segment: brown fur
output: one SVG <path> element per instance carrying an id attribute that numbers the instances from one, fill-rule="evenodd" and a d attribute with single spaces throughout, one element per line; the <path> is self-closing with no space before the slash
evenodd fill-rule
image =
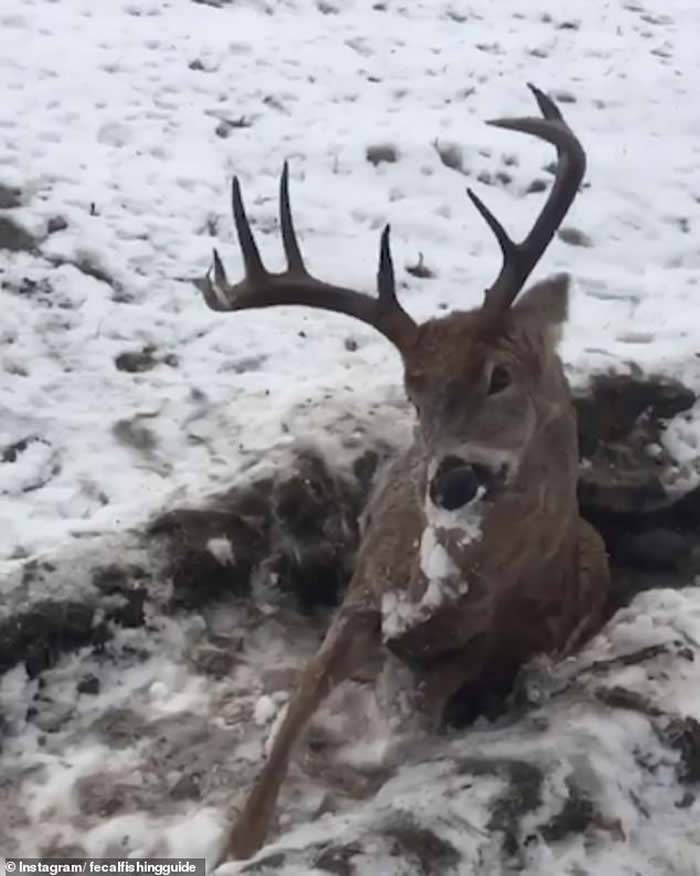
<path id="1" fill-rule="evenodd" d="M 394 462 L 366 510 L 366 527 L 350 588 L 320 651 L 304 671 L 266 763 L 228 838 L 227 857 L 246 858 L 258 850 L 266 838 L 294 743 L 312 713 L 332 688 L 358 669 L 382 643 L 382 602 L 389 593 L 418 604 L 429 583 L 421 568 L 419 547 L 428 524 L 426 493 L 430 461 L 466 435 L 514 454 L 519 462 L 513 481 L 485 509 L 480 540 L 463 545 L 459 529 L 435 527 L 437 536 L 469 590 L 395 637 L 384 636 L 386 647 L 416 670 L 416 704 L 432 727 L 439 723 L 447 700 L 466 683 L 505 676 L 541 652 L 557 656 L 568 654 L 595 632 L 601 623 L 608 582 L 606 554 L 601 539 L 579 516 L 576 497 L 577 453 L 575 414 L 555 347 L 561 314 L 555 319 L 534 299 L 566 294 L 566 278 L 559 277 L 537 286 L 495 326 L 479 312 L 457 313 L 421 326 L 413 347 L 404 353 L 407 389 L 420 411 L 414 444 Z M 484 372 L 496 362 L 507 363 L 513 375 L 512 394 L 491 412 L 484 391 Z M 454 409 L 450 395 L 440 392 L 448 384 L 461 403 Z M 531 426 L 522 431 L 523 417 Z"/>

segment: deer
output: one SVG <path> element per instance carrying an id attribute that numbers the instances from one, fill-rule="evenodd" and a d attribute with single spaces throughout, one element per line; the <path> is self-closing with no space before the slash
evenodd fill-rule
<path id="1" fill-rule="evenodd" d="M 219 312 L 292 305 L 324 309 L 356 318 L 382 334 L 397 350 L 402 360 L 405 390 L 416 416 L 412 444 L 392 461 L 367 505 L 352 579 L 317 653 L 301 672 L 263 766 L 229 832 L 222 860 L 250 858 L 264 845 L 273 823 L 277 802 L 295 746 L 310 719 L 331 691 L 355 674 L 378 652 L 411 669 L 413 708 L 425 718 L 425 727 L 440 729 L 450 697 L 474 684 L 510 677 L 540 654 L 552 662 L 570 656 L 601 629 L 609 586 L 608 560 L 602 537 L 580 516 L 577 498 L 578 458 L 576 415 L 557 345 L 568 316 L 570 276 L 558 273 L 523 289 L 575 199 L 585 172 L 586 153 L 552 98 L 529 83 L 541 115 L 490 120 L 490 126 L 528 134 L 554 146 L 558 154 L 554 179 L 545 202 L 527 236 L 517 244 L 486 205 L 470 188 L 467 194 L 497 240 L 502 259 L 501 269 L 478 307 L 415 323 L 397 298 L 388 224 L 381 234 L 376 296 L 320 280 L 307 271 L 293 226 L 285 161 L 279 188 L 280 230 L 288 268 L 277 274 L 265 269 L 245 211 L 238 178 L 233 178 L 232 211 L 244 267 L 244 279 L 231 285 L 217 250 L 205 279 L 196 281 L 209 308 Z"/>

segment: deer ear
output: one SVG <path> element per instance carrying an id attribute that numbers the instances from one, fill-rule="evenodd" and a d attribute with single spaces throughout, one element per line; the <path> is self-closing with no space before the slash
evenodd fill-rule
<path id="1" fill-rule="evenodd" d="M 561 329 L 568 316 L 568 311 L 570 276 L 564 273 L 560 273 L 545 279 L 530 287 L 512 307 L 512 312 L 519 317 L 530 318 L 554 330 Z"/>

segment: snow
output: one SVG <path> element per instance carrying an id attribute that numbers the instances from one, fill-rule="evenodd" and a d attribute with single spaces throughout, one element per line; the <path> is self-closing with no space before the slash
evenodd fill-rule
<path id="1" fill-rule="evenodd" d="M 486 508 L 483 498 L 485 494 L 485 487 L 479 487 L 472 501 L 458 509 L 449 511 L 434 505 L 426 495 L 424 508 L 428 524 L 423 531 L 419 546 L 420 569 L 426 580 L 426 585 L 419 601 L 412 601 L 405 590 L 400 587 L 395 591 L 383 592 L 381 605 L 382 617 L 382 634 L 385 642 L 400 635 L 413 627 L 429 619 L 433 613 L 447 602 L 453 601 L 467 594 L 469 590 L 469 582 L 460 575 L 456 565 L 443 543 L 446 534 L 460 533 L 456 545 L 465 547 L 481 538 L 483 518 Z"/>
<path id="2" fill-rule="evenodd" d="M 458 570 L 455 564 L 450 557 L 446 549 L 439 540 L 439 535 L 433 526 L 427 526 L 422 534 L 419 552 L 421 570 L 428 580 L 429 584 L 437 583 L 454 575 Z"/>
<path id="3" fill-rule="evenodd" d="M 427 529 L 440 530 L 451 532 L 460 531 L 458 542 L 461 546 L 466 546 L 480 539 L 482 533 L 483 517 L 486 510 L 486 506 L 483 500 L 486 490 L 484 486 L 479 486 L 473 499 L 465 505 L 455 510 L 447 510 L 432 503 L 427 495 L 424 503 L 425 513 L 430 525 Z"/>
<path id="4" fill-rule="evenodd" d="M 683 711 L 698 714 L 698 662 L 662 657 L 635 669 L 634 681 L 622 667 L 603 677 L 585 672 L 594 662 L 654 644 L 669 643 L 680 634 L 700 645 L 700 600 L 696 588 L 679 592 L 659 591 L 644 594 L 579 655 L 567 663 L 567 676 L 579 674 L 583 681 L 515 725 L 490 725 L 445 739 L 430 740 L 415 749 L 398 747 L 393 756 L 400 768 L 371 801 L 339 816 L 329 816 L 301 825 L 266 848 L 259 858 L 276 861 L 273 872 L 288 876 L 310 873 L 313 859 L 329 847 L 354 850 L 353 864 L 364 873 L 425 872 L 406 868 L 396 849 L 382 843 L 382 827 L 415 822 L 461 851 L 463 873 L 512 872 L 503 862 L 488 821 L 489 806 L 497 799 L 516 799 L 501 773 L 481 774 L 480 765 L 527 762 L 546 770 L 540 800 L 523 819 L 522 835 L 532 834 L 519 859 L 511 862 L 519 872 L 556 874 L 582 872 L 596 864 L 599 873 L 697 874 L 697 802 L 682 805 L 673 776 L 678 756 L 658 743 L 663 725 L 633 711 L 607 711 L 596 705 L 594 691 L 601 684 L 609 690 L 620 684 L 672 712 L 682 704 Z M 537 832 L 552 814 L 561 811 L 572 785 L 584 793 L 596 809 L 596 826 L 557 843 L 545 843 Z M 244 872 L 246 865 L 230 863 L 219 869 L 221 876 Z"/>
<path id="5" fill-rule="evenodd" d="M 469 582 L 459 575 L 457 567 L 441 541 L 440 529 L 428 524 L 422 535 L 419 549 L 420 569 L 426 579 L 426 586 L 419 601 L 412 601 L 404 589 L 391 590 L 383 593 L 381 605 L 382 617 L 382 633 L 385 643 L 430 618 L 433 613 L 447 602 L 454 601 L 469 592 Z M 474 521 L 480 519 L 476 513 L 458 515 L 454 512 L 437 512 L 436 516 L 443 520 L 449 518 L 452 529 L 459 529 L 462 534 L 460 543 L 467 543 L 472 535 L 480 531 Z"/>
<path id="6" fill-rule="evenodd" d="M 221 537 L 219 538 L 212 538 L 207 541 L 207 550 L 223 565 L 232 565 L 234 562 L 234 554 L 232 545 L 228 538 Z"/>
<path id="7" fill-rule="evenodd" d="M 700 62 L 693 42 L 698 13 L 693 3 L 617 5 L 594 11 L 581 0 L 562 10 L 550 0 L 511 2 L 506 12 L 483 0 L 470 3 L 375 4 L 360 0 L 322 6 L 308 0 L 211 5 L 194 3 L 9 0 L 0 14 L 0 50 L 4 85 L 0 182 L 22 190 L 22 203 L 11 215 L 32 232 L 43 235 L 49 218 L 61 215 L 69 226 L 43 239 L 39 254 L 4 251 L 0 278 L 3 312 L 0 340 L 2 446 L 31 439 L 14 462 L 0 462 L 1 557 L 21 558 L 78 536 L 134 525 L 163 503 L 227 484 L 242 464 L 282 441 L 289 414 L 307 399 L 328 410 L 341 387 L 351 387 L 367 404 L 393 396 L 399 381 L 399 359 L 379 335 L 340 316 L 293 309 L 226 315 L 210 313 L 188 279 L 204 275 L 216 243 L 232 278 L 241 270 L 229 208 L 230 178 L 238 172 L 263 255 L 273 270 L 282 266 L 276 215 L 276 183 L 284 158 L 290 159 L 293 207 L 308 262 L 318 275 L 372 290 L 379 229 L 390 220 L 402 301 L 419 318 L 476 303 L 498 266 L 497 246 L 463 194 L 466 184 L 474 185 L 517 236 L 526 230 L 542 200 L 524 192 L 554 156 L 550 148 L 523 136 L 486 127 L 488 117 L 534 111 L 526 79 L 554 92 L 588 150 L 588 183 L 565 223 L 588 234 L 592 247 L 554 244 L 537 274 L 567 269 L 575 276 L 571 323 L 563 348 L 573 382 L 584 382 L 592 368 L 627 367 L 629 361 L 695 382 L 699 375 L 693 320 L 700 255 L 694 230 L 700 215 L 695 90 Z M 682 485 L 697 479 L 697 412 L 672 435 L 683 456 Z M 117 371 L 114 357 L 154 347 L 152 369 L 136 373 Z M 367 147 L 390 144 L 398 151 L 396 162 L 373 165 L 365 159 Z M 421 252 L 437 277 L 422 280 L 405 272 Z M 324 413 L 308 413 L 293 429 L 314 434 Z M 440 161 L 450 151 L 461 158 L 461 173 Z"/>
<path id="8" fill-rule="evenodd" d="M 410 601 L 401 593 L 389 591 L 382 595 L 381 607 L 382 619 L 381 624 L 383 641 L 388 641 L 395 638 L 419 623 L 426 614 L 423 612 L 421 604 Z"/>
<path id="9" fill-rule="evenodd" d="M 260 726 L 270 723 L 274 718 L 277 713 L 277 707 L 272 697 L 266 695 L 259 698 L 255 706 L 254 715 L 255 722 Z"/>
<path id="10" fill-rule="evenodd" d="M 400 361 L 382 337 L 340 316 L 291 308 L 222 316 L 208 310 L 190 280 L 206 273 L 216 244 L 233 282 L 242 270 L 230 214 L 230 179 L 237 172 L 263 257 L 273 271 L 283 266 L 276 216 L 276 187 L 283 160 L 289 159 L 295 221 L 309 265 L 318 276 L 371 291 L 380 229 L 389 221 L 402 302 L 418 319 L 477 304 L 498 268 L 498 246 L 463 194 L 473 185 L 517 238 L 526 232 L 543 198 L 526 192 L 534 179 L 547 180 L 553 150 L 526 137 L 484 126 L 488 117 L 533 113 L 527 80 L 552 93 L 588 150 L 587 183 L 565 223 L 587 235 L 583 246 L 556 240 L 534 278 L 565 269 L 573 274 L 572 308 L 562 350 L 571 383 L 582 386 L 596 369 L 642 367 L 698 385 L 700 159 L 698 111 L 700 7 L 690 0 L 559 4 L 551 0 L 397 2 L 285 0 L 206 4 L 179 0 L 5 0 L 0 11 L 0 185 L 21 190 L 21 206 L 0 212 L 40 238 L 37 251 L 0 252 L 0 567 L 8 571 L 26 559 L 139 526 L 154 510 L 229 486 L 239 473 L 304 435 L 319 441 L 350 412 L 377 407 L 376 428 L 399 434 Z M 35 855 L 48 843 L 80 843 L 87 853 L 216 854 L 236 795 L 258 769 L 264 729 L 256 725 L 264 672 L 286 658 L 299 664 L 316 643 L 312 634 L 280 643 L 274 612 L 256 619 L 257 657 L 221 681 L 194 675 L 187 658 L 196 625 L 172 619 L 150 630 L 122 631 L 117 642 L 148 651 L 147 659 L 109 668 L 89 653 L 63 659 L 45 678 L 53 703 L 17 668 L 2 679 L 2 714 L 13 730 L 4 743 L 0 846 Z M 539 821 L 560 810 L 567 769 L 588 780 L 602 816 L 621 819 L 627 841 L 575 836 L 563 843 L 530 845 L 522 873 L 697 873 L 698 803 L 679 808 L 673 758 L 643 715 L 601 709 L 587 690 L 556 699 L 533 723 L 475 730 L 440 745 L 433 759 L 410 755 L 375 798 L 322 817 L 291 807 L 295 828 L 277 846 L 286 850 L 368 834 L 374 851 L 360 860 L 368 876 L 400 866 L 372 830 L 391 814 L 410 812 L 490 873 L 500 864 L 487 809 L 505 785 L 499 776 L 455 776 L 454 762 L 471 755 L 535 759 L 547 768 Z M 700 645 L 700 596 L 693 589 L 644 593 L 607 628 L 575 665 L 676 638 Z M 660 657 L 644 672 L 627 670 L 623 681 L 667 710 L 700 717 L 698 664 Z M 679 462 L 676 490 L 699 483 L 700 403 L 674 421 L 663 439 Z M 82 784 L 107 771 L 100 787 L 125 787 L 135 810 L 100 816 Z M 202 799 L 168 800 L 171 784 L 183 770 L 183 749 L 209 783 Z M 135 740 L 118 751 L 95 722 L 121 709 Z M 102 691 L 93 698 L 75 694 L 75 680 L 88 670 L 100 677 Z M 25 715 L 34 700 L 59 727 L 44 734 Z M 414 606 L 383 605 L 387 621 L 412 622 Z M 314 865 L 291 854 L 279 874 L 312 873 Z M 422 280 L 405 271 L 421 254 L 436 277 Z M 114 364 L 124 353 L 141 357 L 145 370 L 123 371 Z M 365 157 L 372 146 L 396 152 L 396 161 L 374 164 Z M 68 227 L 46 236 L 47 221 L 59 215 Z M 226 561 L 230 547 L 217 538 L 209 550 Z M 296 790 L 324 787 L 296 774 Z M 374 751 L 375 741 L 357 735 L 358 750 Z M 446 568 L 432 550 L 429 568 Z M 652 826 L 635 799 L 655 814 Z"/>

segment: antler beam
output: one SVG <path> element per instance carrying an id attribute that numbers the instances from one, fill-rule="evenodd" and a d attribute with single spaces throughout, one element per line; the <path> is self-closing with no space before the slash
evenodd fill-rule
<path id="1" fill-rule="evenodd" d="M 263 264 L 245 211 L 238 179 L 233 179 L 232 198 L 233 215 L 245 270 L 244 279 L 234 285 L 230 284 L 218 252 L 214 249 L 212 266 L 203 281 L 197 283 L 209 307 L 218 311 L 233 311 L 282 305 L 301 305 L 342 313 L 360 320 L 382 333 L 401 350 L 417 328 L 413 320 L 398 302 L 390 246 L 390 227 L 386 226 L 381 236 L 377 281 L 378 297 L 373 297 L 351 289 L 326 283 L 312 276 L 306 269 L 294 229 L 290 206 L 288 183 L 288 165 L 285 161 L 280 180 L 279 200 L 280 224 L 287 269 L 280 273 L 269 272 Z"/>
<path id="2" fill-rule="evenodd" d="M 532 84 L 527 84 L 535 97 L 543 117 L 507 118 L 488 121 L 489 125 L 529 134 L 556 146 L 558 157 L 555 180 L 547 200 L 528 235 L 520 244 L 513 242 L 502 225 L 474 192 L 467 188 L 467 194 L 489 226 L 497 240 L 503 256 L 503 265 L 497 278 L 485 295 L 484 310 L 496 313 L 505 311 L 513 302 L 549 244 L 573 202 L 585 172 L 586 158 L 582 145 L 564 120 L 560 110 L 550 98 Z"/>

